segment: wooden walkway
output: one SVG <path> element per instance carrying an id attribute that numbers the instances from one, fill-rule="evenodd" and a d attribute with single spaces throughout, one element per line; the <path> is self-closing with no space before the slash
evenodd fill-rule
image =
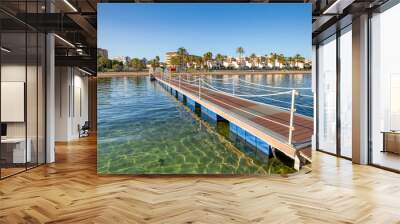
<path id="1" fill-rule="evenodd" d="M 301 156 L 311 162 L 311 140 L 313 132 L 313 122 L 312 118 L 296 114 L 294 117 L 294 125 L 295 129 L 293 135 L 292 145 L 287 144 L 289 136 L 290 112 L 276 107 L 263 104 L 218 92 L 209 88 L 201 87 L 200 92 L 198 85 L 181 82 L 174 80 L 163 80 L 157 76 L 157 80 L 188 96 L 197 102 L 199 100 L 208 102 L 226 111 L 233 113 L 237 119 L 245 123 L 249 124 L 270 137 L 267 142 L 272 146 L 293 158 L 296 150 L 299 150 Z M 283 144 L 277 144 L 276 142 L 279 142 Z"/>

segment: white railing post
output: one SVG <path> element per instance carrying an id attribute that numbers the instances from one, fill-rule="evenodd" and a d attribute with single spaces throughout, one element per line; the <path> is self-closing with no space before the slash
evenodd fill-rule
<path id="1" fill-rule="evenodd" d="M 198 98 L 201 99 L 201 76 L 199 76 L 198 80 L 199 78 L 199 93 Z"/>
<path id="2" fill-rule="evenodd" d="M 297 94 L 297 91 L 293 89 L 291 95 L 291 102 L 290 117 L 289 134 L 288 144 L 292 144 L 292 139 L 294 128 L 294 115 L 296 110 L 295 107 L 295 98 Z"/>
<path id="3" fill-rule="evenodd" d="M 181 75 L 179 73 L 179 88 L 181 91 Z"/>

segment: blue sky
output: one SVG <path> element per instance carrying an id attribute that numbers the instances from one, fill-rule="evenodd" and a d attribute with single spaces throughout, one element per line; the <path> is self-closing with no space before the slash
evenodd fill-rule
<path id="1" fill-rule="evenodd" d="M 253 53 L 265 55 L 271 52 L 283 53 L 288 56 L 300 53 L 307 58 L 311 58 L 311 4 L 260 4 L 256 3 L 250 4 L 151 4 L 103 3 L 98 5 L 98 47 L 108 49 L 110 57 L 122 56 L 154 58 L 157 54 L 163 60 L 166 51 L 174 51 L 180 47 L 184 47 L 192 54 L 201 55 L 208 51 L 221 54 L 235 56 L 237 47 L 242 46 L 247 56 Z"/>

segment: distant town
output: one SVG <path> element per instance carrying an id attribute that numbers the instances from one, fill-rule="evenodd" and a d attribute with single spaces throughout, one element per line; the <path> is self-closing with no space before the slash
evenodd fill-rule
<path id="1" fill-rule="evenodd" d="M 253 53 L 248 55 L 245 54 L 245 49 L 239 46 L 236 50 L 237 55 L 233 56 L 218 54 L 214 54 L 211 52 L 207 52 L 200 56 L 191 54 L 183 47 L 171 52 L 165 52 L 165 61 L 160 61 L 159 55 L 152 59 L 140 58 L 132 58 L 125 56 L 116 57 L 109 59 L 107 50 L 105 49 L 98 48 L 97 55 L 97 68 L 99 72 L 118 72 L 143 71 L 152 70 L 159 67 L 165 69 L 176 72 L 184 71 L 211 70 L 311 70 L 311 61 L 299 54 L 291 56 L 275 53 L 271 53 L 263 55 L 257 55 Z"/>

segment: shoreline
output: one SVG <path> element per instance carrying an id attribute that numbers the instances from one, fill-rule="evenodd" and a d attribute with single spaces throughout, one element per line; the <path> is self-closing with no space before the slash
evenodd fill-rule
<path id="1" fill-rule="evenodd" d="M 128 76 L 146 76 L 148 75 L 148 71 L 144 71 L 142 72 L 99 72 L 97 73 L 97 77 L 107 77 Z"/>
<path id="2" fill-rule="evenodd" d="M 245 73 L 246 74 L 257 74 L 262 75 L 267 74 L 288 75 L 309 74 L 311 74 L 311 70 L 306 71 L 292 70 L 264 70 L 266 71 L 260 70 L 214 70 L 212 71 L 200 71 L 184 72 L 181 74 L 203 75 L 210 75 L 214 74 L 223 75 L 236 75 Z M 97 77 L 116 77 L 121 76 L 119 77 L 128 76 L 147 76 L 149 75 L 148 71 L 142 71 L 140 72 L 101 72 L 97 73 Z"/>

